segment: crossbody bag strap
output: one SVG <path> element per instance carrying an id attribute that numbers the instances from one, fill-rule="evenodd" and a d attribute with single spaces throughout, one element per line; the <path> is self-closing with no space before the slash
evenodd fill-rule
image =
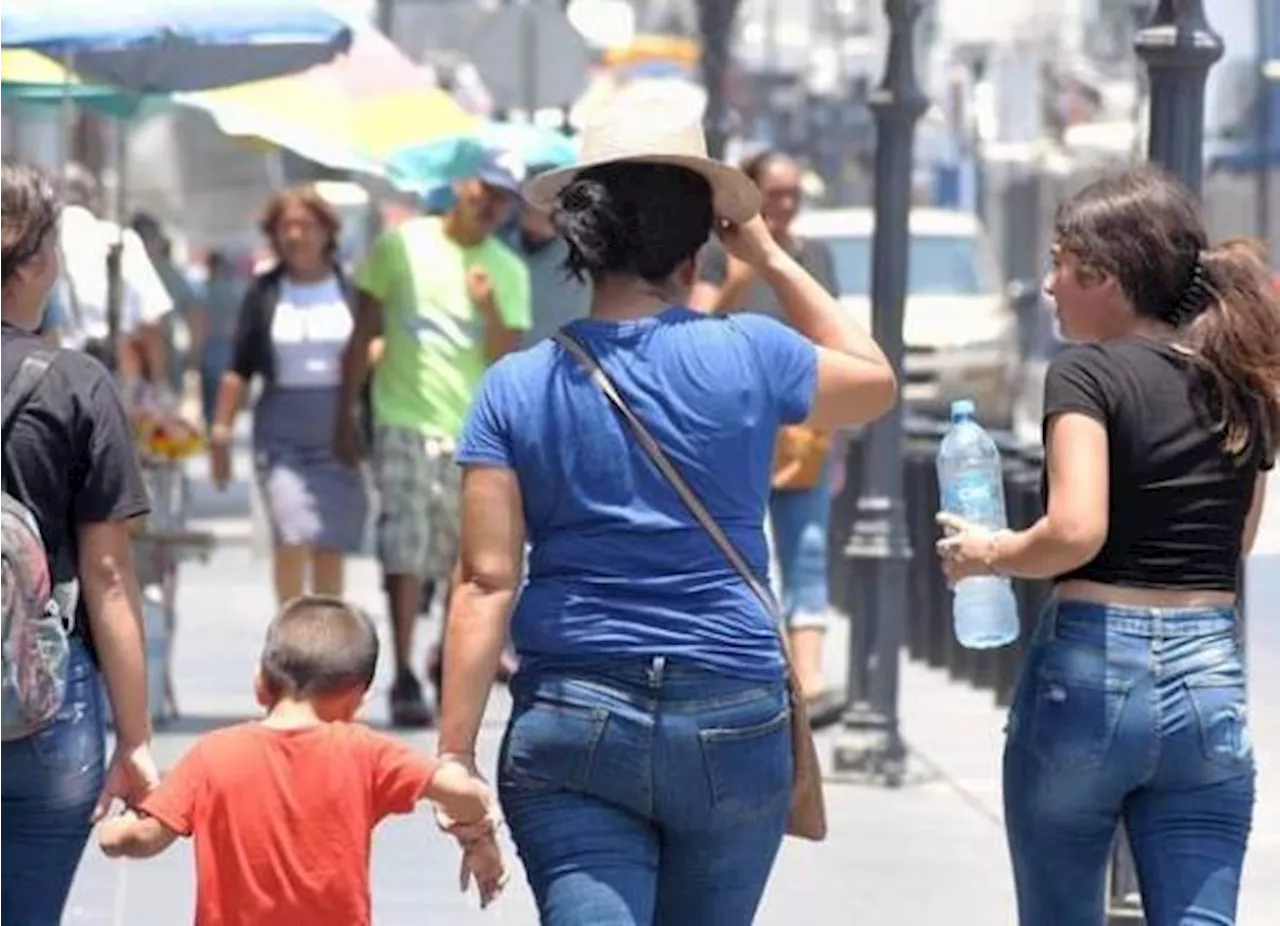
<path id="1" fill-rule="evenodd" d="M 572 354 L 584 368 L 595 385 L 601 390 L 631 429 L 637 440 L 695 518 L 711 537 L 726 558 L 773 618 L 778 626 L 779 610 L 773 595 L 751 569 L 747 562 L 686 481 L 656 439 L 632 410 L 594 356 L 570 334 L 563 330 L 554 335 L 555 341 Z"/>

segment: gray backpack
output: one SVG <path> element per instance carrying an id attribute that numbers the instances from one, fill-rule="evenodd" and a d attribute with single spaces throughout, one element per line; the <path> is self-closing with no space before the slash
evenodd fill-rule
<path id="1" fill-rule="evenodd" d="M 7 741 L 28 736 L 52 722 L 62 705 L 66 691 L 70 637 L 79 585 L 74 579 L 55 584 L 48 552 L 36 518 L 24 502 L 10 492 L 10 478 L 20 496 L 28 498 L 19 470 L 10 457 L 10 429 L 18 414 L 56 361 L 56 351 L 38 350 L 27 356 L 3 394 L 2 432 L 5 478 L 0 511 L 3 563 L 3 673 L 0 683 L 2 702 L 2 740 Z"/>

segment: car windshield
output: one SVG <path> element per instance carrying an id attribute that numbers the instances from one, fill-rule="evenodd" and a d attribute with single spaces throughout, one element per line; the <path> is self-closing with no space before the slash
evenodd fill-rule
<path id="1" fill-rule="evenodd" d="M 908 295 L 975 295 L 991 293 L 997 289 L 990 278 L 978 246 L 978 239 L 970 235 L 916 235 L 910 241 Z M 869 236 L 831 236 L 824 239 L 832 251 L 835 272 L 841 296 L 869 296 L 871 287 L 871 240 Z"/>

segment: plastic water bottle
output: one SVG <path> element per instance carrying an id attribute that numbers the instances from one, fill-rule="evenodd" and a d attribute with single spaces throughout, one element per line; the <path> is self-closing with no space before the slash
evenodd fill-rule
<path id="1" fill-rule="evenodd" d="M 1001 455 L 993 440 L 975 419 L 975 404 L 969 400 L 957 400 L 951 406 L 951 426 L 938 447 L 937 464 L 942 510 L 957 515 L 974 524 L 994 531 L 1007 528 Z M 955 586 L 953 605 L 954 628 L 957 639 L 963 646 L 974 649 L 994 648 L 1013 642 L 1019 635 L 1018 609 L 1009 578 L 994 576 L 975 576 L 963 580 Z"/>

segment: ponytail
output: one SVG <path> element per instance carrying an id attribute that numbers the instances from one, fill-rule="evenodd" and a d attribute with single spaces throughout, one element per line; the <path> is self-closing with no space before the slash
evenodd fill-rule
<path id="1" fill-rule="evenodd" d="M 1233 239 L 1201 252 L 1199 261 L 1208 303 L 1183 328 L 1190 347 L 1194 349 L 1203 375 L 1207 411 L 1227 453 L 1240 460 L 1274 461 L 1280 439 L 1280 301 L 1272 290 L 1260 245 L 1244 239 Z"/>

